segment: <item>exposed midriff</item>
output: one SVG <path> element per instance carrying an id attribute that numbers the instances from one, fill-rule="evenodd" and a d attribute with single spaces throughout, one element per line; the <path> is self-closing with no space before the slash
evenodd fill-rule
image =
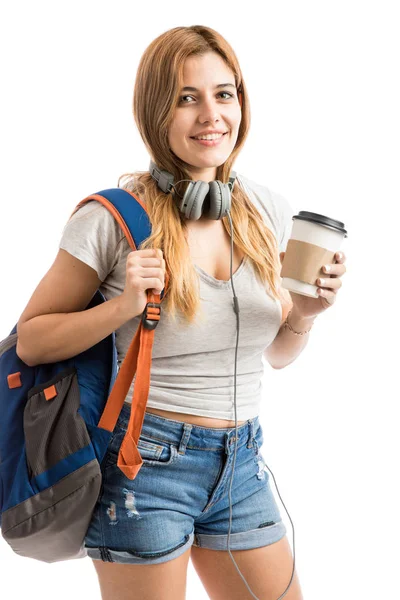
<path id="1" fill-rule="evenodd" d="M 182 413 L 178 413 L 174 411 L 167 411 L 165 410 L 147 407 L 146 411 L 163 417 L 165 418 L 201 426 L 208 428 L 230 428 L 235 427 L 235 420 L 231 421 L 206 417 L 195 415 Z M 247 421 L 238 421 L 237 423 L 238 427 Z"/>

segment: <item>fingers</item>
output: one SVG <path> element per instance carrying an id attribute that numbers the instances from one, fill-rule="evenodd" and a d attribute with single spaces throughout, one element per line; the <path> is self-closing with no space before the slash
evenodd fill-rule
<path id="1" fill-rule="evenodd" d="M 325 289 L 325 288 L 333 290 L 335 293 L 342 286 L 342 282 L 340 278 L 339 277 L 335 278 L 332 278 L 328 277 L 326 278 L 319 278 L 316 280 L 316 284 L 322 288 Z"/>
<path id="2" fill-rule="evenodd" d="M 333 277 L 339 277 L 346 273 L 346 267 L 344 264 L 346 258 L 343 252 L 337 252 L 334 256 L 335 261 L 337 262 L 330 264 L 322 266 L 322 271 L 327 274 Z"/>
<path id="3" fill-rule="evenodd" d="M 153 293 L 158 294 L 160 294 L 165 285 L 165 284 L 164 280 L 165 276 L 166 265 L 165 260 L 163 257 L 163 253 L 161 249 L 155 249 L 157 258 L 161 259 L 160 260 L 160 265 L 162 269 L 163 273 L 163 276 L 161 280 L 162 282 L 162 287 L 160 290 L 156 289 L 153 290 Z"/>
<path id="4" fill-rule="evenodd" d="M 338 262 L 322 266 L 322 271 L 327 274 L 327 277 L 318 278 L 316 281 L 316 285 L 320 286 L 317 292 L 320 296 L 325 297 L 329 300 L 333 298 L 342 285 L 342 282 L 340 278 L 346 271 L 346 267 L 343 263 L 345 262 L 346 258 L 343 252 L 336 252 L 334 258 Z"/>
<path id="5" fill-rule="evenodd" d="M 331 264 L 322 266 L 322 271 L 327 274 L 327 277 L 319 278 L 315 281 L 318 286 L 317 293 L 328 305 L 332 305 L 335 301 L 337 292 L 342 286 L 342 282 L 340 278 L 346 271 L 346 267 L 344 264 L 346 257 L 343 252 L 337 252 L 334 256 L 335 262 Z"/>
<path id="6" fill-rule="evenodd" d="M 344 263 L 346 259 L 346 258 L 343 252 L 336 252 L 334 257 L 336 262 L 339 263 Z"/>
<path id="7" fill-rule="evenodd" d="M 318 287 L 317 292 L 318 296 L 325 300 L 330 305 L 331 305 L 335 302 L 336 298 L 336 294 L 337 290 L 331 290 L 319 288 Z"/>
<path id="8" fill-rule="evenodd" d="M 163 269 L 165 272 L 165 264 L 166 266 L 165 260 L 163 257 L 163 253 L 161 249 L 148 249 L 150 250 L 154 253 L 156 258 L 160 259 L 160 265 Z"/>
<path id="9" fill-rule="evenodd" d="M 160 294 L 165 285 L 166 263 L 163 257 L 163 253 L 161 249 L 153 248 L 150 248 L 132 252 L 128 256 L 128 260 L 135 261 L 138 255 L 141 257 L 140 266 L 146 268 L 155 267 L 154 263 L 157 263 L 161 270 L 160 274 L 157 278 L 160 283 L 158 287 L 151 290 L 155 294 Z M 148 270 L 145 272 L 142 271 L 141 278 L 150 278 L 150 271 Z M 152 272 L 152 278 L 156 274 Z M 153 272 L 157 270 L 153 268 Z M 148 260 L 150 264 L 147 263 Z"/>

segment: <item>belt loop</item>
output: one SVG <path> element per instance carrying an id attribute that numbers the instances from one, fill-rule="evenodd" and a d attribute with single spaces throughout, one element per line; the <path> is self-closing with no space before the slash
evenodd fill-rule
<path id="1" fill-rule="evenodd" d="M 179 444 L 178 453 L 182 455 L 184 455 L 186 451 L 186 447 L 190 437 L 191 431 L 193 427 L 193 425 L 189 423 L 184 422 L 183 425 L 183 431 L 181 439 Z"/>
<path id="2" fill-rule="evenodd" d="M 249 435 L 248 439 L 247 448 L 252 448 L 254 444 L 254 421 L 256 417 L 253 418 L 248 421 L 249 427 Z"/>

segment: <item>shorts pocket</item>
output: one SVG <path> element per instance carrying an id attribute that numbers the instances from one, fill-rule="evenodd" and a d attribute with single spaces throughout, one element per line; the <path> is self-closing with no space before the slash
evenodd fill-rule
<path id="1" fill-rule="evenodd" d="M 174 444 L 149 438 L 144 435 L 140 435 L 138 442 L 138 449 L 144 464 L 151 464 L 168 465 L 175 461 L 178 455 L 178 449 Z"/>
<path id="2" fill-rule="evenodd" d="M 142 467 L 147 466 L 155 466 L 166 467 L 176 461 L 178 457 L 178 449 L 175 444 L 162 440 L 155 439 L 147 432 L 142 432 L 139 438 L 137 446 L 143 462 Z M 105 460 L 105 471 L 109 468 L 117 466 L 118 456 L 120 448 L 126 433 L 126 427 L 116 426 L 114 432 L 114 436 L 109 446 Z"/>

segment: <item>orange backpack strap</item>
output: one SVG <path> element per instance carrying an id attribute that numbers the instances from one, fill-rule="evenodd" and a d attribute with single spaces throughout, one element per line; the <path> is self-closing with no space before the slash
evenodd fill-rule
<path id="1" fill-rule="evenodd" d="M 161 304 L 169 284 L 169 275 L 166 271 L 165 278 L 165 287 L 160 294 L 154 294 L 150 289 L 147 294 L 148 301 L 142 315 L 142 319 L 119 370 L 117 376 L 101 417 L 97 426 L 109 431 L 113 431 L 120 414 L 134 376 L 136 375 L 130 418 L 126 434 L 120 448 L 117 465 L 129 479 L 134 479 L 142 466 L 143 462 L 137 446 L 143 424 L 150 385 L 150 376 L 152 349 L 154 338 L 154 330 L 161 316 Z M 134 238 L 131 233 L 132 227 L 139 232 L 139 239 L 148 237 L 150 230 L 140 231 L 140 227 L 150 226 L 150 221 L 145 205 L 133 193 L 118 188 L 114 190 L 107 190 L 87 197 L 78 204 L 72 214 L 81 206 L 91 200 L 96 200 L 108 209 L 119 224 L 133 252 L 137 249 Z M 126 194 L 130 194 L 143 210 L 140 214 L 146 213 L 147 219 L 133 218 L 127 211 L 124 215 L 126 207 L 137 210 L 139 206 L 126 203 Z M 111 202 L 105 195 L 112 198 Z M 116 195 L 120 201 L 115 201 Z"/>

